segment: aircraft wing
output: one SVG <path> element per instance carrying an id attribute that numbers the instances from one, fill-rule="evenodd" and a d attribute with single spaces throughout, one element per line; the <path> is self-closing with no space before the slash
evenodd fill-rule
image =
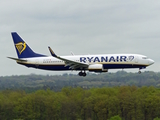
<path id="1" fill-rule="evenodd" d="M 64 61 L 65 63 L 66 68 L 68 66 L 70 66 L 70 69 L 74 70 L 79 69 L 79 68 L 83 70 L 84 69 L 88 68 L 89 64 L 85 63 L 78 62 L 64 58 L 61 57 L 56 55 L 50 47 L 48 47 L 50 52 L 52 56 Z"/>

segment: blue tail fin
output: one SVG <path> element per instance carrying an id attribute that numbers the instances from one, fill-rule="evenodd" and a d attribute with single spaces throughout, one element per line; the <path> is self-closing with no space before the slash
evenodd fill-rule
<path id="1" fill-rule="evenodd" d="M 45 55 L 38 54 L 33 51 L 23 40 L 16 32 L 12 32 L 12 34 L 11 32 L 13 40 L 15 47 L 15 48 L 17 52 L 18 58 L 24 58 L 39 57 L 44 57 Z"/>

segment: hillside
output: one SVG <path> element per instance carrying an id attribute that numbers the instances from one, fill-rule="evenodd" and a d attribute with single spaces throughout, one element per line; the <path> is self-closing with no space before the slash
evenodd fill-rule
<path id="1" fill-rule="evenodd" d="M 95 87 L 108 87 L 119 86 L 123 86 L 125 85 L 130 86 L 134 85 L 139 87 L 144 86 L 152 86 L 159 87 L 160 85 L 160 73 L 152 72 L 143 72 L 142 74 L 134 73 L 128 73 L 124 71 L 119 71 L 115 73 L 110 73 L 94 74 L 88 73 L 87 77 L 80 77 L 76 75 L 71 74 L 55 75 L 38 75 L 34 74 L 26 75 L 14 76 L 10 76 L 0 77 L 0 90 L 11 89 L 22 89 L 27 91 L 28 89 L 28 92 L 33 90 L 44 89 L 50 88 L 50 89 L 55 91 L 59 91 L 64 87 L 69 87 L 67 86 L 75 87 L 79 86 L 80 87 L 87 89 Z"/>

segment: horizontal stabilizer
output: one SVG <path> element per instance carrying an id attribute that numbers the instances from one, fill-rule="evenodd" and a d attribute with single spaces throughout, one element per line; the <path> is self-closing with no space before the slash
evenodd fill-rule
<path id="1" fill-rule="evenodd" d="M 13 60 L 24 62 L 27 62 L 27 60 L 20 59 L 11 57 L 6 57 Z"/>

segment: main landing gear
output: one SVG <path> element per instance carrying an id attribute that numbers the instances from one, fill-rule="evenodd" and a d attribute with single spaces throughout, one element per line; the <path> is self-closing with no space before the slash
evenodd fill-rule
<path id="1" fill-rule="evenodd" d="M 83 73 L 82 71 L 77 74 L 80 76 L 86 77 L 84 76 L 86 76 L 86 72 L 84 71 Z"/>

